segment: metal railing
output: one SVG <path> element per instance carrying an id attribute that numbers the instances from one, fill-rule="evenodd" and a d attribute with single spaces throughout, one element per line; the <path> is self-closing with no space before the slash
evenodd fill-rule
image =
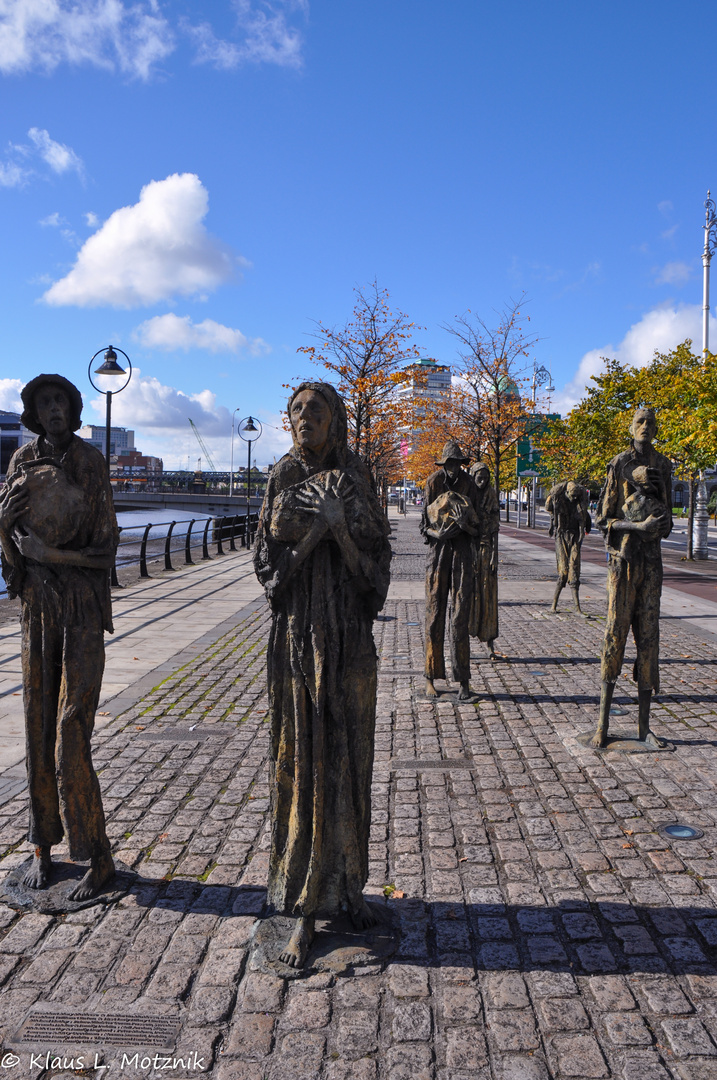
<path id="1" fill-rule="evenodd" d="M 193 550 L 201 548 L 201 562 L 227 553 L 223 546 L 228 543 L 228 551 L 236 551 L 238 546 L 249 549 L 255 536 L 259 513 L 214 518 L 198 519 L 194 518 L 154 524 L 150 523 L 120 527 L 120 540 L 111 574 L 111 583 L 115 588 L 120 585 L 117 575 L 118 568 L 139 564 L 141 577 L 149 578 L 148 561 L 164 560 L 164 571 L 173 571 L 172 556 L 183 555 L 183 565 L 193 565 L 195 561 L 192 556 Z M 140 534 L 122 539 L 122 532 Z M 186 526 L 186 530 L 175 532 L 176 526 Z M 152 536 L 152 530 L 161 530 L 163 534 Z M 216 549 L 214 556 L 210 553 L 210 546 Z"/>

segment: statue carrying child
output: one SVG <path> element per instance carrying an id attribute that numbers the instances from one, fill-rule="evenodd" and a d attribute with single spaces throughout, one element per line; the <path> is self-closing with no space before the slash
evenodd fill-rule
<path id="1" fill-rule="evenodd" d="M 63 376 L 42 374 L 22 389 L 22 423 L 38 437 L 16 451 L 10 462 L 5 487 L 0 498 L 0 541 L 3 574 L 11 597 L 20 597 L 22 608 L 22 669 L 30 816 L 28 838 L 36 850 L 23 884 L 32 889 L 45 889 L 52 881 L 51 849 L 65 838 L 73 862 L 89 861 L 89 868 L 67 897 L 71 902 L 83 902 L 97 895 L 116 873 L 106 833 L 100 786 L 91 759 L 91 740 L 105 662 L 104 631 L 112 632 L 110 576 L 119 537 L 107 467 L 100 452 L 73 434 L 81 425 L 82 398 L 77 388 Z"/>

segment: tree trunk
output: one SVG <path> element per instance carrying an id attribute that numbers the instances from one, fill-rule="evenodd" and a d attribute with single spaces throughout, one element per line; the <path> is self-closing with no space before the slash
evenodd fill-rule
<path id="1" fill-rule="evenodd" d="M 694 513 L 695 508 L 694 504 L 695 484 L 694 473 L 689 473 L 689 502 L 688 519 L 687 542 L 687 560 L 693 560 L 693 535 Z"/>

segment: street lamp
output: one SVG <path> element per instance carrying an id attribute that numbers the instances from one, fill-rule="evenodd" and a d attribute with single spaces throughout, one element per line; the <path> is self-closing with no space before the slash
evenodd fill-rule
<path id="1" fill-rule="evenodd" d="M 120 393 L 128 384 L 132 375 L 132 366 L 129 357 L 123 350 L 119 349 L 129 365 L 129 372 L 122 368 L 117 361 L 117 353 L 111 345 L 105 350 L 101 349 L 96 352 L 90 361 L 88 367 L 88 377 L 93 388 L 106 397 L 106 432 L 105 453 L 108 472 L 110 471 L 111 406 L 113 393 Z M 123 384 L 114 390 L 104 390 L 95 383 L 92 377 L 92 366 L 96 359 L 104 351 L 103 363 L 93 373 L 97 375 L 115 377 L 127 376 Z"/>
<path id="2" fill-rule="evenodd" d="M 550 371 L 544 366 L 534 363 L 531 384 L 532 394 L 531 392 L 532 413 L 535 414 L 537 393 L 537 387 L 544 387 L 548 394 L 554 392 L 555 388 L 552 383 L 552 377 Z M 529 456 L 530 470 L 526 470 L 522 475 L 531 477 L 531 494 L 527 517 L 527 526 L 534 528 L 536 523 L 537 473 L 532 467 L 532 440 L 534 432 L 534 427 L 528 435 L 530 449 Z M 521 482 L 521 477 L 518 477 L 518 514 L 517 523 L 520 528 Z"/>
<path id="3" fill-rule="evenodd" d="M 252 442 L 256 440 L 261 436 L 263 428 L 259 420 L 255 422 L 254 417 L 250 416 L 239 422 L 238 431 L 240 437 L 247 442 L 248 454 L 247 479 L 247 502 L 245 536 L 246 547 L 250 546 L 251 539 L 250 522 L 251 471 L 251 450 Z"/>
<path id="4" fill-rule="evenodd" d="M 234 426 L 235 413 L 240 410 L 238 406 L 232 413 L 231 436 L 230 468 L 230 479 L 229 494 L 231 498 L 233 495 L 234 482 L 233 467 L 233 448 Z"/>

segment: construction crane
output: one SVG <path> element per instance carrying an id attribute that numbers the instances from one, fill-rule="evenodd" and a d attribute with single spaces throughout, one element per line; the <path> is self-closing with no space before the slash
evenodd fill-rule
<path id="1" fill-rule="evenodd" d="M 216 473 L 217 469 L 203 440 L 196 426 L 190 417 L 189 422 L 199 444 L 208 465 L 211 471 Z"/>

